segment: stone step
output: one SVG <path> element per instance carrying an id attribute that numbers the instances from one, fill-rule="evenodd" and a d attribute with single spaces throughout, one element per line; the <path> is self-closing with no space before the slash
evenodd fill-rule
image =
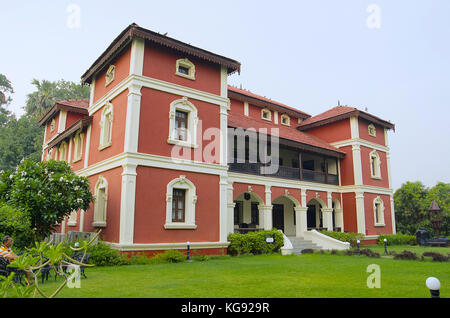
<path id="1" fill-rule="evenodd" d="M 293 253 L 296 254 L 301 254 L 301 251 L 305 249 L 307 249 L 320 250 L 321 248 L 311 241 L 307 240 L 302 239 L 304 238 L 294 237 L 288 237 L 288 238 L 291 242 L 293 246 Z"/>

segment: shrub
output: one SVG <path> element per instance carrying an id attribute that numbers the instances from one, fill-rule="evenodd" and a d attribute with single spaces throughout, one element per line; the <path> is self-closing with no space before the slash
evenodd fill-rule
<path id="1" fill-rule="evenodd" d="M 168 250 L 162 253 L 159 253 L 153 257 L 152 258 L 152 262 L 159 263 L 177 263 L 184 262 L 187 258 L 185 254 L 179 251 L 175 250 Z"/>
<path id="2" fill-rule="evenodd" d="M 207 261 L 209 260 L 209 256 L 200 254 L 196 255 L 193 258 L 194 260 L 204 262 L 202 261 Z"/>
<path id="3" fill-rule="evenodd" d="M 312 249 L 305 249 L 301 251 L 301 254 L 313 254 L 314 252 L 314 250 Z"/>
<path id="4" fill-rule="evenodd" d="M 394 254 L 394 259 L 412 260 L 414 260 L 418 259 L 417 255 L 414 253 L 410 251 L 404 250 L 404 251 L 398 254 Z"/>
<path id="5" fill-rule="evenodd" d="M 238 233 L 229 234 L 228 239 L 230 243 L 228 247 L 228 252 L 230 255 L 255 254 L 266 254 L 279 251 L 280 248 L 284 245 L 284 241 L 283 234 L 275 229 L 271 231 L 264 231 L 250 232 L 246 234 L 242 234 Z M 265 236 L 268 234 L 273 235 L 275 239 L 274 240 L 274 244 L 268 243 L 265 240 Z"/>
<path id="6" fill-rule="evenodd" d="M 360 254 L 365 255 L 368 257 L 380 258 L 380 254 L 371 250 L 366 248 L 367 249 L 364 249 L 360 250 Z"/>
<path id="7" fill-rule="evenodd" d="M 422 255 L 423 258 L 425 256 L 432 257 L 433 262 L 434 261 L 445 262 L 449 260 L 449 258 L 448 257 L 437 252 L 432 252 L 428 251 L 430 252 L 424 252 Z"/>
<path id="8" fill-rule="evenodd" d="M 0 237 L 2 238 L 6 235 L 13 237 L 14 244 L 12 248 L 17 253 L 17 249 L 21 250 L 22 249 L 29 246 L 33 241 L 33 233 L 30 229 L 31 225 L 30 221 L 27 215 L 22 211 L 18 209 L 11 206 L 0 203 Z"/>
<path id="9" fill-rule="evenodd" d="M 108 245 L 99 241 L 96 245 L 94 245 L 87 250 L 90 255 L 89 263 L 94 264 L 97 266 L 108 266 L 125 265 L 130 264 L 130 260 L 128 260 L 126 256 L 121 254 L 120 252 L 112 248 Z"/>
<path id="10" fill-rule="evenodd" d="M 362 240 L 364 237 L 364 235 L 359 233 L 336 232 L 330 231 L 326 231 L 324 230 L 319 232 L 323 234 L 331 237 L 341 241 L 350 243 L 351 246 L 354 247 L 357 245 L 357 240 Z"/>
<path id="11" fill-rule="evenodd" d="M 150 264 L 152 263 L 151 258 L 147 257 L 144 253 L 138 253 L 133 255 L 132 255 L 129 260 L 129 263 L 132 265 L 145 265 Z"/>
<path id="12" fill-rule="evenodd" d="M 384 246 L 384 240 L 386 237 L 387 241 L 387 245 L 417 245 L 417 243 L 416 236 L 412 235 L 398 234 L 393 234 L 391 235 L 380 235 L 378 239 L 378 245 L 380 245 Z"/>

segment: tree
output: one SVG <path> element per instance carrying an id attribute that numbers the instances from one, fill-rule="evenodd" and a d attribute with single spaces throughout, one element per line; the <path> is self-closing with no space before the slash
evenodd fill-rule
<path id="1" fill-rule="evenodd" d="M 36 88 L 38 90 L 27 95 L 26 105 L 24 108 L 27 114 L 33 116 L 40 118 L 42 116 L 53 106 L 55 102 L 60 100 L 89 98 L 89 86 L 74 83 L 69 81 L 61 80 L 54 82 L 46 80 L 40 81 L 36 79 L 33 79 L 32 83 Z"/>
<path id="2" fill-rule="evenodd" d="M 87 178 L 78 176 L 72 171 L 69 164 L 63 161 L 59 162 L 53 160 L 37 163 L 30 160 L 25 160 L 13 171 L 3 171 L 0 175 L 0 200 L 11 206 L 19 209 L 25 212 L 30 221 L 31 229 L 35 235 L 34 240 L 41 240 L 48 236 L 51 232 L 55 231 L 58 224 L 73 211 L 81 210 L 87 210 L 90 204 L 94 199 L 89 187 L 89 182 Z"/>
<path id="3" fill-rule="evenodd" d="M 11 112 L 6 109 L 6 106 L 11 102 L 12 98 L 7 95 L 14 93 L 13 88 L 10 81 L 6 78 L 6 76 L 0 73 L 0 128 L 9 122 L 11 118 L 15 118 L 14 117 Z"/>
<path id="4" fill-rule="evenodd" d="M 400 187 L 394 194 L 395 213 L 397 231 L 401 233 L 414 235 L 419 227 L 426 228 L 434 236 L 434 230 L 432 229 L 428 210 L 434 198 L 441 208 L 444 216 L 441 228 L 441 235 L 448 235 L 450 232 L 449 226 L 450 192 L 450 184 L 446 183 L 440 182 L 435 186 L 429 189 L 420 182 L 407 182 Z"/>

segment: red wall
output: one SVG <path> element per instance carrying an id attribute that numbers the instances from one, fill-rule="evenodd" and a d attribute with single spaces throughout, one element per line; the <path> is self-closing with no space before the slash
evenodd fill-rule
<path id="1" fill-rule="evenodd" d="M 322 126 L 306 130 L 308 131 L 306 132 L 330 143 L 340 141 L 351 139 L 350 119 L 346 119 L 333 123 L 325 125 L 327 126 Z"/>
<path id="2" fill-rule="evenodd" d="M 248 188 L 249 186 L 253 187 L 251 192 L 259 196 L 261 200 L 265 203 L 265 186 L 261 185 L 256 185 L 245 183 L 235 183 L 237 182 L 233 183 L 233 199 L 235 200 L 240 194 L 248 192 Z"/>
<path id="3" fill-rule="evenodd" d="M 374 124 L 374 125 L 376 129 L 376 137 L 370 136 L 368 132 L 368 126 L 372 123 L 362 118 L 358 118 L 359 134 L 360 138 L 369 141 L 385 146 L 386 144 L 384 132 L 384 127 L 380 126 L 381 125 Z"/>
<path id="4" fill-rule="evenodd" d="M 340 168 L 341 184 L 342 186 L 355 184 L 354 180 L 353 161 L 353 157 L 352 146 L 346 146 L 344 147 L 338 148 L 346 153 L 346 154 L 345 158 L 340 160 Z"/>
<path id="5" fill-rule="evenodd" d="M 381 170 L 381 179 L 375 179 L 371 178 L 370 155 L 370 153 L 374 150 L 361 145 L 361 159 L 363 178 L 363 184 L 365 185 L 376 186 L 380 187 L 389 188 L 388 170 L 387 165 L 387 160 L 386 153 L 381 151 L 377 151 L 381 161 L 380 172 Z"/>
<path id="6" fill-rule="evenodd" d="M 325 208 L 327 208 L 327 192 L 321 191 L 307 190 L 306 193 L 306 201 L 308 205 L 310 201 L 311 200 L 315 198 L 316 198 L 316 193 L 317 193 L 319 197 L 325 204 Z"/>
<path id="7" fill-rule="evenodd" d="M 350 232 L 357 232 L 357 227 L 356 206 L 355 193 L 343 193 L 342 195 L 344 226 L 344 230 Z"/>
<path id="8" fill-rule="evenodd" d="M 171 157 L 174 145 L 167 143 L 169 135 L 169 119 L 170 105 L 173 101 L 181 99 L 181 96 L 166 93 L 148 88 L 142 88 L 139 136 L 138 148 L 139 152 Z M 207 161 L 209 159 L 203 157 L 203 152 L 208 144 L 214 143 L 214 140 L 202 140 L 204 131 L 209 128 L 220 128 L 220 107 L 215 105 L 192 99 L 188 100 L 194 104 L 198 111 L 199 122 L 197 134 L 197 144 L 203 146 L 196 149 L 186 147 L 182 148 L 187 152 L 188 156 L 191 160 L 206 161 L 212 163 L 220 163 L 220 139 L 216 141 L 216 153 L 214 153 L 213 162 Z M 195 158 L 194 154 L 202 155 Z"/>
<path id="9" fill-rule="evenodd" d="M 368 193 L 364 193 L 364 201 L 365 219 L 366 235 L 393 234 L 392 227 L 391 210 L 390 199 L 390 195 L 385 195 Z M 382 200 L 385 208 L 384 213 L 384 219 L 385 227 L 375 227 L 374 213 L 373 203 L 374 199 L 379 196 Z"/>
<path id="10" fill-rule="evenodd" d="M 58 134 L 58 127 L 59 123 L 60 111 L 58 111 L 57 115 L 54 117 L 55 121 L 54 131 L 52 133 L 51 130 L 51 123 L 53 119 L 49 120 L 45 128 L 46 130 L 46 138 L 45 142 L 48 142 L 50 139 Z"/>
<path id="11" fill-rule="evenodd" d="M 131 53 L 130 46 L 127 46 L 121 54 L 116 57 L 111 63 L 106 66 L 104 70 L 97 75 L 96 78 L 94 90 L 94 103 L 112 89 L 116 86 L 124 79 L 129 75 L 130 69 L 130 59 Z M 110 65 L 115 65 L 115 74 L 114 79 L 109 85 L 105 87 L 106 80 L 105 76 L 108 69 Z"/>
<path id="12" fill-rule="evenodd" d="M 143 75 L 153 78 L 207 92 L 218 95 L 220 95 L 220 86 L 221 77 L 220 66 L 192 57 L 187 58 L 195 65 L 195 80 L 188 79 L 177 75 L 175 75 L 176 69 L 176 60 L 187 57 L 183 53 L 176 53 L 173 51 L 163 47 L 158 46 L 147 41 L 145 44 Z"/>
<path id="13" fill-rule="evenodd" d="M 156 168 L 138 166 L 137 169 L 134 243 L 165 243 L 184 242 L 188 241 L 195 242 L 216 242 L 220 240 L 219 223 L 219 176 Z M 178 178 L 183 174 L 195 185 L 196 189 L 197 200 L 195 212 L 195 223 L 198 229 L 192 230 L 166 230 L 164 227 L 166 220 L 166 198 L 167 184 L 174 179 Z"/>

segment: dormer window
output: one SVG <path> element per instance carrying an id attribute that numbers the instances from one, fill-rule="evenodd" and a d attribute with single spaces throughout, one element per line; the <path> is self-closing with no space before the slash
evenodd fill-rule
<path id="1" fill-rule="evenodd" d="M 282 115 L 281 116 L 281 124 L 288 126 L 290 126 L 290 117 L 288 115 L 284 114 Z"/>
<path id="2" fill-rule="evenodd" d="M 262 109 L 261 114 L 261 118 L 265 120 L 271 121 L 271 111 L 267 109 Z"/>
<path id="3" fill-rule="evenodd" d="M 113 65 L 111 65 L 108 69 L 106 73 L 106 77 L 105 86 L 107 86 L 114 80 L 115 72 L 115 66 Z"/>
<path id="4" fill-rule="evenodd" d="M 373 137 L 376 137 L 376 129 L 374 125 L 372 124 L 371 123 L 368 127 L 368 134 Z"/>
<path id="5" fill-rule="evenodd" d="M 192 62 L 185 58 L 186 59 L 178 59 L 176 62 L 176 70 L 175 75 L 176 75 L 193 80 L 195 80 L 195 66 Z"/>

